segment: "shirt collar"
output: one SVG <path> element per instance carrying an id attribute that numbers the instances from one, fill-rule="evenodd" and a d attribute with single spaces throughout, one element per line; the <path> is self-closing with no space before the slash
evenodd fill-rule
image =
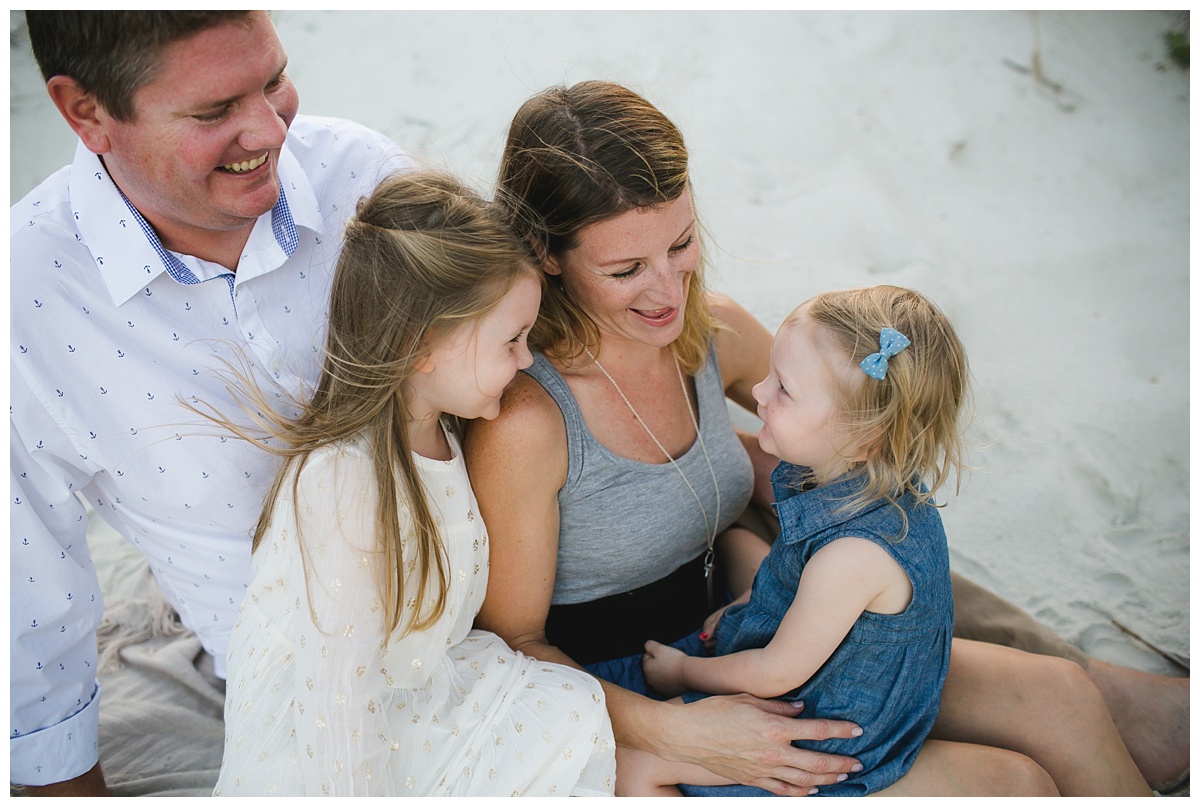
<path id="1" fill-rule="evenodd" d="M 80 140 L 77 147 L 70 178 L 70 199 L 79 234 L 88 247 L 116 305 L 120 306 L 165 272 L 179 283 L 196 283 L 201 279 L 174 253 L 164 248 L 152 228 L 125 198 L 108 173 L 99 156 L 89 151 Z M 323 222 L 313 189 L 301 166 L 285 144 L 279 155 L 280 198 L 273 209 L 261 217 L 255 228 L 268 227 L 280 249 L 284 260 L 294 252 L 299 242 L 298 228 L 303 227 L 322 235 Z"/>
<path id="2" fill-rule="evenodd" d="M 843 510 L 843 505 L 861 489 L 865 483 L 863 476 L 857 474 L 844 476 L 829 483 L 805 491 L 790 483 L 802 477 L 807 470 L 786 462 L 780 462 L 772 474 L 771 480 L 776 501 L 773 506 L 782 523 L 791 523 L 795 529 L 782 531 L 781 538 L 794 536 L 799 540 L 838 525 L 872 511 L 886 504 L 885 500 L 877 500 L 860 509 Z"/>

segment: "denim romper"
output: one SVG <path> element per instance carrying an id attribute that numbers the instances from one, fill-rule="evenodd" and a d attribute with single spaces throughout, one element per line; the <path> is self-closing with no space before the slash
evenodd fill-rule
<path id="1" fill-rule="evenodd" d="M 888 787 L 908 771 L 937 716 L 950 657 L 953 615 L 947 542 L 937 508 L 918 504 L 910 493 L 897 501 L 908 516 L 908 531 L 899 542 L 892 539 L 903 530 L 903 521 L 895 506 L 880 500 L 851 515 L 837 512 L 841 502 L 861 488 L 861 479 L 847 477 L 803 493 L 787 483 L 800 477 L 798 467 L 782 462 L 771 476 L 782 530 L 755 577 L 750 602 L 729 607 L 716 630 L 717 654 L 765 646 L 774 635 L 795 594 L 801 573 L 810 556 L 831 541 L 849 536 L 871 540 L 889 552 L 909 576 L 913 589 L 912 601 L 903 613 L 892 615 L 864 612 L 828 661 L 806 683 L 784 697 L 805 701 L 804 716 L 854 721 L 864 729 L 862 737 L 795 744 L 815 750 L 856 757 L 865 769 L 838 784 L 820 786 L 820 796 L 864 795 Z"/>

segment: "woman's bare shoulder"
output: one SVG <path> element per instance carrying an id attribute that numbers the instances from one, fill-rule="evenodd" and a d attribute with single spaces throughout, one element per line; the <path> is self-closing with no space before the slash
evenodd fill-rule
<path id="1" fill-rule="evenodd" d="M 515 470 L 536 468 L 540 474 L 555 470 L 558 464 L 562 464 L 562 474 L 565 478 L 566 454 L 566 431 L 561 412 L 553 399 L 536 380 L 524 373 L 518 373 L 504 392 L 499 415 L 494 420 L 479 420 L 471 422 L 466 431 L 465 450 L 472 475 L 485 469 L 498 470 L 503 468 Z"/>
<path id="2" fill-rule="evenodd" d="M 735 331 L 742 331 L 748 326 L 762 327 L 761 323 L 743 306 L 733 298 L 719 292 L 710 291 L 707 295 L 710 309 L 719 324 Z"/>

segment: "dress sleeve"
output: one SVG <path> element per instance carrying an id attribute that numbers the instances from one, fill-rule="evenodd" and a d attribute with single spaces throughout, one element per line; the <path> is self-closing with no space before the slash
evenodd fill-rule
<path id="1" fill-rule="evenodd" d="M 26 386 L 15 366 L 10 373 L 10 694 L 10 782 L 40 786 L 67 780 L 87 772 L 98 760 L 99 687 L 96 678 L 96 629 L 104 611 L 97 575 L 88 550 L 86 509 L 75 494 L 89 478 L 72 460 L 79 455 L 70 440 Z"/>
<path id="2" fill-rule="evenodd" d="M 364 451 L 328 448 L 314 454 L 301 473 L 296 491 L 297 521 L 306 574 L 296 571 L 305 584 L 307 602 L 301 601 L 302 615 L 296 621 L 296 715 L 299 745 L 311 763 L 299 765 L 309 794 L 348 795 L 388 795 L 396 778 L 386 771 L 394 746 L 394 720 L 383 705 L 385 690 L 410 685 L 415 676 L 394 674 L 384 631 L 385 608 L 381 598 L 380 571 L 383 554 L 377 549 L 376 514 L 378 495 L 371 462 Z M 428 670 L 420 678 L 422 684 L 428 680 Z"/>

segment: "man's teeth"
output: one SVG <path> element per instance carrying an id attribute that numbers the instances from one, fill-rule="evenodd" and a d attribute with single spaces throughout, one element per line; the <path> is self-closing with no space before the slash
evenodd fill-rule
<path id="1" fill-rule="evenodd" d="M 257 168 L 265 162 L 268 154 L 264 153 L 263 155 L 252 160 L 229 164 L 222 166 L 223 169 L 236 173 L 246 172 Z"/>

